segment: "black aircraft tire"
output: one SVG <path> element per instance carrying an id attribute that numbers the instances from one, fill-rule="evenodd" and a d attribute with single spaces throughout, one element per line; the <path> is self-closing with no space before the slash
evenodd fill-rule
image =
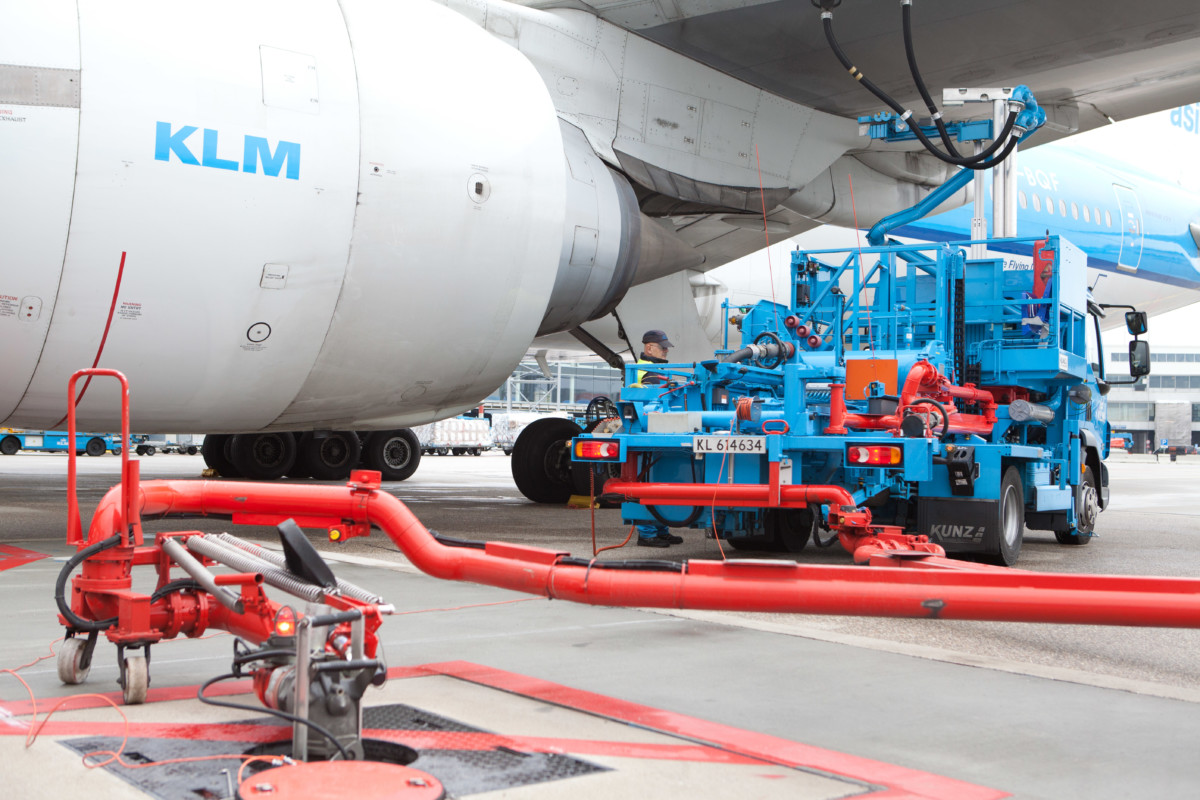
<path id="1" fill-rule="evenodd" d="M 222 477 L 237 478 L 242 476 L 234 466 L 228 455 L 227 446 L 233 436 L 226 434 L 210 434 L 205 437 L 200 449 L 202 457 L 207 467 L 215 470 Z"/>
<path id="2" fill-rule="evenodd" d="M 412 476 L 418 468 L 422 453 L 418 437 L 410 429 L 399 429 L 388 431 L 376 431 L 368 434 L 362 446 L 362 462 L 366 468 L 380 472 L 384 481 L 402 481 Z"/>
<path id="3" fill-rule="evenodd" d="M 293 467 L 296 457 L 296 436 L 289 432 L 238 434 L 233 437 L 230 446 L 230 456 L 233 464 L 243 477 L 253 480 L 275 480 L 281 478 Z"/>
<path id="4" fill-rule="evenodd" d="M 569 420 L 558 418 L 544 418 L 533 422 L 524 428 L 514 445 L 511 465 L 514 481 L 523 495 L 534 502 L 550 504 L 565 504 L 575 489 L 569 451 L 569 441 L 582 432 L 579 426 Z"/>
<path id="5" fill-rule="evenodd" d="M 336 431 L 322 437 L 317 437 L 311 433 L 305 433 L 300 437 L 297 464 L 301 466 L 306 475 L 318 480 L 346 480 L 361 458 L 362 446 L 357 434 L 352 431 Z"/>
<path id="6" fill-rule="evenodd" d="M 1022 480 L 1016 467 L 1009 466 L 1005 471 L 1000 488 L 1000 497 L 996 514 L 996 525 L 999 531 L 996 551 L 984 555 L 981 560 L 1001 566 L 1013 566 L 1019 558 L 1024 532 L 1024 496 Z"/>

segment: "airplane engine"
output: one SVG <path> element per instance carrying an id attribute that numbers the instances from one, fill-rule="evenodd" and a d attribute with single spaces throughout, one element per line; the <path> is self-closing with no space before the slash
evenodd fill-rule
<path id="1" fill-rule="evenodd" d="M 632 191 L 595 159 L 596 221 L 574 215 L 572 250 L 563 251 L 569 203 L 562 131 L 545 84 L 524 56 L 462 16 L 431 0 L 383 4 L 362 0 L 207 4 L 203 10 L 136 0 L 99 4 L 49 0 L 35 5 L 0 1 L 0 172 L 7 190 L 0 194 L 0 341 L 0 424 L 53 429 L 66 415 L 65 385 L 72 371 L 95 364 L 124 371 L 131 381 L 134 429 L 221 432 L 398 428 L 441 418 L 473 405 L 505 380 L 542 326 L 552 299 L 555 324 L 573 325 L 572 303 L 603 311 L 632 277 L 628 225 L 613 239 L 606 214 L 635 215 Z M 120 404 L 114 388 L 98 381 L 84 390 L 78 420 L 85 430 L 117 428 Z M 605 279 L 593 285 L 558 267 L 583 263 L 590 243 L 596 259 L 613 265 Z"/>

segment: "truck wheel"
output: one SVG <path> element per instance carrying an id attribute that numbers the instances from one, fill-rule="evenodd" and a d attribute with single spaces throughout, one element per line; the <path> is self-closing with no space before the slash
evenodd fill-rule
<path id="1" fill-rule="evenodd" d="M 352 469 L 358 464 L 362 450 L 362 445 L 356 433 L 352 431 L 338 431 L 319 438 L 311 433 L 305 433 L 300 438 L 297 462 L 302 465 L 308 475 L 319 480 L 344 480 L 348 478 Z"/>
<path id="2" fill-rule="evenodd" d="M 110 452 L 115 456 L 120 456 L 123 451 L 123 447 L 118 445 L 111 448 Z"/>
<path id="3" fill-rule="evenodd" d="M 1017 562 L 1022 545 L 1024 528 L 1024 500 L 1023 485 L 1018 468 L 1010 466 L 1005 471 L 1000 488 L 1000 498 L 998 503 L 995 523 L 999 533 L 995 551 L 984 555 L 983 560 L 1000 566 L 1012 566 Z"/>
<path id="4" fill-rule="evenodd" d="M 1076 511 L 1076 526 L 1074 530 L 1055 531 L 1056 540 L 1061 544 L 1079 546 L 1086 545 L 1090 542 L 1100 510 L 1095 476 L 1090 466 L 1085 466 L 1080 482 L 1076 489 L 1075 497 Z"/>
<path id="5" fill-rule="evenodd" d="M 578 426 L 569 420 L 558 418 L 544 418 L 530 423 L 521 433 L 514 445 L 511 464 L 514 481 L 523 495 L 534 502 L 556 504 L 565 503 L 570 498 L 574 487 L 569 449 L 569 442 L 582 431 Z"/>
<path id="6" fill-rule="evenodd" d="M 418 468 L 421 457 L 421 447 L 417 437 L 409 428 L 387 431 L 377 431 L 369 434 L 362 446 L 362 460 L 366 468 L 379 471 L 385 481 L 402 481 L 412 476 Z"/>
<path id="7" fill-rule="evenodd" d="M 145 449 L 145 456 L 154 456 L 157 452 L 156 446 L 151 445 L 147 445 Z"/>
<path id="8" fill-rule="evenodd" d="M 275 480 L 281 477 L 293 467 L 296 457 L 296 438 L 291 432 L 271 432 L 273 433 L 239 434 L 234 436 L 230 445 L 230 453 L 231 461 L 244 477 L 253 480 Z"/>
<path id="9" fill-rule="evenodd" d="M 106 451 L 106 448 L 103 440 L 99 438 L 91 438 L 87 443 L 85 449 L 86 454 L 90 457 L 96 457 L 104 455 Z"/>
<path id="10" fill-rule="evenodd" d="M 767 527 L 768 535 L 772 537 L 776 546 L 781 550 L 792 553 L 801 552 L 808 543 L 813 531 L 814 519 L 811 509 L 807 508 L 798 509 L 779 509 L 768 512 Z"/>
<path id="11" fill-rule="evenodd" d="M 20 440 L 13 436 L 5 436 L 0 442 L 0 453 L 7 456 L 16 454 L 20 449 Z"/>

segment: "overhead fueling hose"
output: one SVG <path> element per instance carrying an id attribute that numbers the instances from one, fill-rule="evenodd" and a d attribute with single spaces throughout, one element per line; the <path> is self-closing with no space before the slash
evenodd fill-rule
<path id="1" fill-rule="evenodd" d="M 1011 110 L 1000 133 L 989 148 L 980 154 L 966 157 L 944 153 L 929 139 L 915 122 L 908 122 L 913 112 L 904 108 L 895 100 L 871 81 L 858 69 L 841 48 L 833 31 L 831 9 L 837 3 L 823 3 L 819 0 L 813 0 L 814 5 L 823 8 L 821 16 L 826 39 L 835 56 L 855 79 L 896 113 L 902 121 L 906 122 L 913 133 L 929 153 L 946 163 L 974 170 L 989 169 L 1003 162 L 1017 145 L 1018 137 L 1011 136 L 1020 115 L 1019 110 Z M 922 81 L 918 81 L 918 88 L 930 109 L 935 115 L 935 122 L 943 139 L 949 139 L 938 111 Z M 908 52 L 910 67 L 914 72 L 914 81 L 919 74 L 911 47 L 911 36 L 906 34 L 906 48 Z M 1007 142 L 999 155 L 993 158 L 988 158 L 1007 138 Z M 903 2 L 905 19 L 909 20 L 910 2 Z"/>

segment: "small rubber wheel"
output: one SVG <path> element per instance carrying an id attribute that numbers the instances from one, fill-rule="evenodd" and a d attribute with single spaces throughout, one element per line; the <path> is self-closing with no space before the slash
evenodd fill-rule
<path id="1" fill-rule="evenodd" d="M 85 682 L 90 672 L 90 663 L 86 669 L 80 667 L 86 644 L 86 639 L 73 637 L 63 641 L 57 654 L 57 670 L 60 681 L 67 685 L 78 685 Z"/>
<path id="2" fill-rule="evenodd" d="M 119 456 L 123 453 L 123 449 L 121 446 L 117 446 L 112 448 L 110 452 L 115 456 Z"/>
<path id="3" fill-rule="evenodd" d="M 90 457 L 96 457 L 104 455 L 106 451 L 103 439 L 97 438 L 92 438 L 87 443 L 85 449 L 86 454 Z"/>
<path id="4" fill-rule="evenodd" d="M 123 700 L 126 705 L 135 705 L 144 703 L 147 695 L 148 685 L 148 666 L 144 656 L 127 656 L 125 660 L 125 684 L 123 688 Z"/>
<path id="5" fill-rule="evenodd" d="M 13 436 L 5 436 L 0 442 L 0 454 L 6 455 L 15 455 L 20 449 L 20 440 Z"/>

